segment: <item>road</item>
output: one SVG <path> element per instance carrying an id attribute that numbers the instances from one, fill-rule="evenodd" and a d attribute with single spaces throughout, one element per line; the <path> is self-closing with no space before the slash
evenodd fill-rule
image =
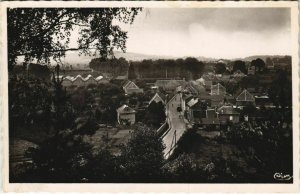
<path id="1" fill-rule="evenodd" d="M 166 107 L 167 116 L 167 120 L 169 125 L 169 129 L 168 131 L 163 138 L 163 141 L 166 147 L 164 151 L 164 155 L 166 159 L 172 154 L 176 146 L 177 142 L 181 137 L 186 130 L 186 126 L 183 119 L 182 113 L 178 112 L 177 109 L 181 104 L 181 102 L 182 94 L 178 93 L 170 100 Z"/>

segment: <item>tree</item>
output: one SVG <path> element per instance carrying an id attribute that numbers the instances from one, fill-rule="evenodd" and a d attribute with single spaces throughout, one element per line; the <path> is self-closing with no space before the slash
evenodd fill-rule
<path id="1" fill-rule="evenodd" d="M 273 62 L 271 58 L 269 57 L 267 57 L 266 60 L 266 65 L 269 66 L 273 66 Z"/>
<path id="2" fill-rule="evenodd" d="M 239 70 L 245 74 L 247 73 L 247 71 L 246 66 L 244 61 L 238 60 L 236 61 L 234 61 L 233 68 L 233 72 L 237 71 L 238 70 Z"/>
<path id="3" fill-rule="evenodd" d="M 251 66 L 255 66 L 256 71 L 261 72 L 265 69 L 265 63 L 262 59 L 258 58 L 256 59 L 251 61 Z"/>
<path id="4" fill-rule="evenodd" d="M 270 97 L 275 106 L 280 106 L 283 108 L 292 106 L 292 83 L 290 79 L 288 77 L 288 72 L 285 70 L 280 70 L 278 73 L 278 77 L 272 82 L 270 87 L 268 91 L 268 93 Z"/>
<path id="5" fill-rule="evenodd" d="M 57 135 L 47 139 L 43 142 L 36 148 L 30 148 L 27 152 L 27 156 L 32 158 L 33 162 L 32 167 L 28 170 L 22 175 L 23 179 L 22 182 L 45 182 L 49 183 L 58 182 L 66 182 L 64 183 L 73 182 L 79 182 L 82 180 L 84 173 L 84 168 L 92 154 L 91 150 L 92 146 L 87 143 L 85 143 L 80 135 L 74 135 L 71 130 L 63 130 Z"/>
<path id="6" fill-rule="evenodd" d="M 215 73 L 219 74 L 223 74 L 226 70 L 226 65 L 223 63 L 218 62 L 215 66 L 214 69 L 215 69 Z"/>
<path id="7" fill-rule="evenodd" d="M 189 57 L 184 60 L 184 65 L 185 69 L 189 71 L 190 72 L 192 77 L 190 78 L 194 79 L 201 74 L 202 74 L 204 68 L 204 64 L 196 59 L 196 58 Z"/>
<path id="8" fill-rule="evenodd" d="M 107 182 L 117 182 L 122 179 L 122 175 L 120 173 L 120 166 L 118 158 L 110 153 L 107 149 L 102 149 L 94 156 L 90 158 L 87 164 L 85 169 L 84 174 L 88 182 L 100 183 Z"/>
<path id="9" fill-rule="evenodd" d="M 164 105 L 160 102 L 156 103 L 157 102 L 152 102 L 148 107 L 146 110 L 146 113 L 144 119 L 146 121 L 143 121 L 147 124 L 154 125 L 152 126 L 158 127 L 164 122 L 166 118 Z"/>
<path id="10" fill-rule="evenodd" d="M 157 134 L 155 130 L 152 130 L 144 126 L 138 126 L 138 128 L 134 130 L 126 146 L 122 148 L 121 157 L 121 162 L 124 169 L 123 173 L 125 177 L 125 181 L 132 182 L 159 182 L 161 178 L 162 174 L 161 169 L 164 163 L 164 159 L 163 154 L 164 146 L 162 141 Z"/>
<path id="11" fill-rule="evenodd" d="M 115 59 L 117 58 L 108 59 L 98 58 L 93 58 L 89 64 L 89 67 L 95 70 L 100 71 L 105 73 L 109 73 L 113 75 L 113 76 L 124 75 L 128 72 L 128 70 L 129 64 L 127 60 L 123 58 Z"/>
<path id="12" fill-rule="evenodd" d="M 112 54 L 113 48 L 118 48 L 125 51 L 126 47 L 127 32 L 123 31 L 119 26 L 112 23 L 116 20 L 125 23 L 132 23 L 140 8 L 10 8 L 7 10 L 8 48 L 8 64 L 10 71 L 19 56 L 25 56 L 25 62 L 35 59 L 49 63 L 51 56 L 54 60 L 58 60 L 65 55 L 65 51 L 70 51 L 79 50 L 81 54 L 93 54 L 91 49 L 95 49 L 94 54 L 99 53 L 101 57 L 105 58 Z M 75 28 L 79 29 L 78 47 L 73 48 L 69 47 L 71 33 Z"/>
<path id="13" fill-rule="evenodd" d="M 128 71 L 128 79 L 131 80 L 135 80 L 136 79 L 136 75 L 134 65 L 132 64 L 130 64 Z"/>

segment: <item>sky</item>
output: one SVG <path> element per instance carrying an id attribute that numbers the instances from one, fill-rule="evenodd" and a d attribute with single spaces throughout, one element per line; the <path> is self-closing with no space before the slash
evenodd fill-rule
<path id="1" fill-rule="evenodd" d="M 123 29 L 128 31 L 127 48 L 127 52 L 132 52 L 146 54 L 179 57 L 192 56 L 196 57 L 201 56 L 206 57 L 230 59 L 250 56 L 255 55 L 287 55 L 291 53 L 291 33 L 290 12 L 290 8 L 146 8 L 136 18 L 132 25 L 120 25 Z"/>

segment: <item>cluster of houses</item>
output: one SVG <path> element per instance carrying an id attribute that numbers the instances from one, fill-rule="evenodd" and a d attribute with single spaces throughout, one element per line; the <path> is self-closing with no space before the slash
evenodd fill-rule
<path id="1" fill-rule="evenodd" d="M 183 79 L 161 79 L 151 83 L 150 86 L 153 96 L 150 101 L 140 103 L 149 105 L 153 102 L 166 104 L 168 101 L 174 94 L 179 92 L 183 94 L 182 102 L 181 104 L 185 117 L 190 123 L 204 125 L 218 126 L 229 123 L 227 122 L 237 123 L 242 119 L 247 119 L 252 116 L 245 118 L 241 118 L 240 111 L 244 106 L 252 105 L 257 107 L 264 106 L 272 106 L 268 95 L 262 92 L 257 92 L 257 89 L 249 88 L 239 91 L 235 94 L 231 94 L 226 91 L 226 83 L 237 84 L 246 75 L 239 70 L 230 75 L 220 75 L 212 73 L 207 73 L 203 75 L 198 80 L 187 81 Z M 63 81 L 62 83 L 64 87 L 75 86 L 86 86 L 92 84 L 105 84 L 110 83 L 108 79 L 102 76 L 94 77 L 91 75 L 84 77 L 77 75 L 76 77 L 68 76 L 62 77 Z M 137 121 L 135 115 L 139 110 L 135 107 L 130 107 L 124 104 L 116 110 L 119 124 L 133 124 Z M 145 88 L 140 88 L 134 81 L 124 80 L 121 86 L 125 94 L 125 95 L 138 94 L 143 94 Z M 248 70 L 248 75 L 253 70 L 255 74 L 255 69 L 251 67 Z"/>
<path id="2" fill-rule="evenodd" d="M 204 125 L 219 127 L 221 125 L 227 124 L 228 122 L 237 123 L 242 119 L 247 120 L 252 115 L 244 115 L 241 119 L 240 111 L 245 107 L 251 105 L 257 108 L 261 106 L 273 106 L 267 94 L 258 92 L 252 88 L 240 90 L 235 94 L 230 94 L 226 92 L 226 87 L 221 84 L 219 79 L 214 75 L 206 74 L 199 79 L 194 81 L 176 80 L 157 80 L 153 85 L 154 91 L 152 99 L 147 103 L 158 102 L 167 103 L 169 97 L 170 97 L 175 93 L 181 92 L 183 95 L 181 106 L 186 118 L 190 123 Z M 126 105 L 122 105 L 117 111 L 119 124 L 121 119 L 129 120 L 132 125 L 135 121 L 135 117 L 136 111 Z M 122 86 L 126 94 L 139 93 L 143 93 L 143 89 L 139 88 L 133 81 L 128 81 Z M 238 77 L 242 76 L 241 72 L 237 72 Z M 159 92 L 163 90 L 165 94 Z M 234 79 L 235 77 L 228 79 Z"/>
<path id="3" fill-rule="evenodd" d="M 211 84 L 209 92 L 205 91 L 198 95 L 194 95 L 194 94 L 183 91 L 183 98 L 182 107 L 185 112 L 185 116 L 189 122 L 194 124 L 207 125 L 218 127 L 221 125 L 227 124 L 228 122 L 237 123 L 241 121 L 241 119 L 248 121 L 249 117 L 253 118 L 252 113 L 244 114 L 242 119 L 240 114 L 241 110 L 245 107 L 250 107 L 248 106 L 256 107 L 257 110 L 260 106 L 271 107 L 273 106 L 267 94 L 263 93 L 257 93 L 254 89 L 252 94 L 247 88 L 234 94 L 228 94 L 225 87 L 221 83 Z"/>

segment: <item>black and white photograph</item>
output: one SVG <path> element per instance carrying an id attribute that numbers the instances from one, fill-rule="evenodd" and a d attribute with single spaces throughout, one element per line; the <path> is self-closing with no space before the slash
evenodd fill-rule
<path id="1" fill-rule="evenodd" d="M 87 183 L 123 183 L 203 184 L 256 184 L 294 185 L 300 172 L 295 171 L 295 151 L 299 153 L 299 147 L 294 147 L 298 138 L 299 125 L 295 109 L 299 109 L 298 98 L 298 77 L 298 55 L 293 42 L 298 34 L 293 27 L 292 8 L 298 7 L 296 3 L 285 6 L 261 6 L 257 1 L 257 6 L 177 6 L 142 6 L 117 3 L 112 6 L 69 6 L 64 7 L 30 6 L 6 6 L 6 64 L 8 99 L 7 116 L 8 184 L 21 183 L 79 183 L 83 185 Z"/>

